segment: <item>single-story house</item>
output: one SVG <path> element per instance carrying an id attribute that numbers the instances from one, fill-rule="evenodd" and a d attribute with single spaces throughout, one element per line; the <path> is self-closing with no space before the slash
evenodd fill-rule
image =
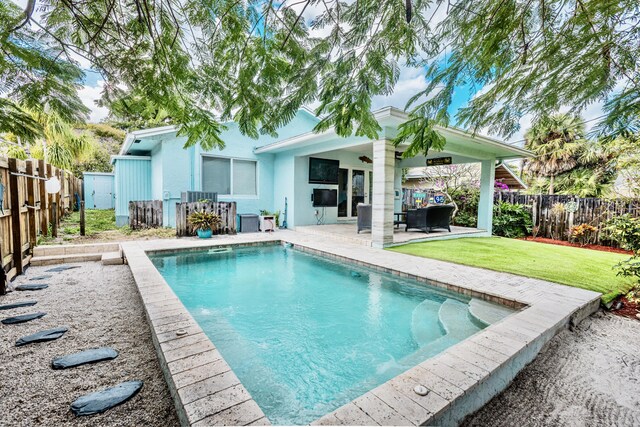
<path id="1" fill-rule="evenodd" d="M 286 222 L 289 228 L 321 224 L 335 224 L 352 221 L 357 215 L 357 203 L 373 204 L 371 239 L 374 246 L 380 247 L 393 243 L 394 213 L 401 208 L 401 172 L 403 168 L 424 166 L 428 160 L 423 156 L 402 160 L 399 155 L 404 147 L 395 147 L 390 143 L 397 133 L 397 126 L 407 120 L 407 114 L 391 106 L 373 112 L 382 129 L 377 140 L 364 137 L 340 137 L 332 129 L 316 134 L 313 129 L 320 119 L 307 109 L 301 109 L 289 124 L 279 129 L 277 138 L 265 135 L 255 140 L 241 134 L 236 123 L 228 123 L 221 136 L 226 144 L 224 149 L 206 151 L 199 145 L 184 149 L 185 137 L 178 137 L 174 125 L 129 132 L 118 156 L 111 157 L 115 167 L 116 220 L 120 226 L 128 222 L 128 202 L 139 200 L 163 200 L 164 226 L 175 226 L 175 204 L 181 200 L 181 193 L 187 191 L 217 192 L 219 201 L 236 201 L 238 213 L 258 213 L 261 209 L 284 212 L 286 198 L 288 205 Z M 444 152 L 430 152 L 428 158 L 455 164 L 477 162 L 481 163 L 481 195 L 477 227 L 491 234 L 495 165 L 497 160 L 513 159 L 531 155 L 528 151 L 482 136 L 472 135 L 456 128 L 439 128 L 447 141 Z M 314 193 L 316 198 L 327 198 L 326 203 L 313 202 Z M 318 204 L 331 205 L 322 208 Z"/>

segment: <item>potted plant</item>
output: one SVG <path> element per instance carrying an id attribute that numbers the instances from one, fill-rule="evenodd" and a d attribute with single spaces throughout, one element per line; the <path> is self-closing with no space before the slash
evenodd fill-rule
<path id="1" fill-rule="evenodd" d="M 217 229 L 221 222 L 220 216 L 214 213 L 202 212 L 195 211 L 188 216 L 188 221 L 195 229 L 199 238 L 210 238 L 212 235 L 214 230 L 218 230 Z"/>

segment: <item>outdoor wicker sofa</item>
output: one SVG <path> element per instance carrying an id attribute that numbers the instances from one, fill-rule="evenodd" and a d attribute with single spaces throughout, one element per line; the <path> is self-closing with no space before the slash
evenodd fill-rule
<path id="1" fill-rule="evenodd" d="M 450 225 L 451 217 L 455 207 L 451 205 L 432 205 L 423 208 L 408 210 L 406 216 L 406 226 L 405 231 L 412 229 L 418 229 L 426 232 L 430 232 L 435 229 L 445 229 L 451 232 Z"/>

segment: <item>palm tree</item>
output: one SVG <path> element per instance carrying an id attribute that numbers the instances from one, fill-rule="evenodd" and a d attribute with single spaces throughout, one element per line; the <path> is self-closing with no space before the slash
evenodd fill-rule
<path id="1" fill-rule="evenodd" d="M 535 158 L 527 159 L 524 166 L 527 172 L 538 178 L 543 177 L 549 177 L 549 194 L 554 194 L 554 180 L 557 175 L 571 170 L 578 165 L 578 157 L 582 149 L 585 130 L 583 121 L 579 116 L 567 114 L 555 114 L 538 119 L 525 135 L 525 148 L 535 153 Z"/>
<path id="2" fill-rule="evenodd" d="M 86 133 L 77 134 L 71 125 L 55 113 L 31 112 L 34 119 L 42 126 L 44 138 L 38 139 L 31 144 L 30 148 L 30 152 L 33 158 L 42 159 L 51 164 L 59 168 L 70 169 L 73 163 L 83 157 L 91 148 L 91 141 Z"/>

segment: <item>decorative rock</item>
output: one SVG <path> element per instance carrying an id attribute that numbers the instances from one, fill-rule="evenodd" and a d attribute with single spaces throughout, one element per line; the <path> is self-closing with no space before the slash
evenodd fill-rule
<path id="1" fill-rule="evenodd" d="M 68 327 L 59 327 L 57 328 L 41 331 L 31 335 L 25 336 L 17 340 L 15 345 L 20 346 L 28 344 L 33 343 L 48 341 L 54 340 L 60 338 L 64 333 L 68 331 Z"/>
<path id="2" fill-rule="evenodd" d="M 39 276 L 31 278 L 30 280 L 35 281 L 43 280 L 48 279 L 52 277 L 51 275 L 42 275 L 44 276 Z"/>
<path id="3" fill-rule="evenodd" d="M 56 267 L 46 270 L 46 272 L 62 272 L 71 269 L 79 268 L 79 266 L 60 266 Z"/>
<path id="4" fill-rule="evenodd" d="M 636 315 L 636 319 L 637 317 L 640 321 L 640 313 L 637 313 Z"/>
<path id="5" fill-rule="evenodd" d="M 429 390 L 425 387 L 421 385 L 418 385 L 414 387 L 414 392 L 419 395 L 422 396 L 426 396 L 429 392 Z"/>
<path id="6" fill-rule="evenodd" d="M 26 284 L 24 285 L 20 285 L 15 288 L 15 290 L 20 291 L 29 291 L 40 290 L 48 288 L 48 284 Z"/>
<path id="7" fill-rule="evenodd" d="M 107 347 L 92 349 L 60 357 L 54 358 L 52 361 L 52 369 L 62 369 L 74 367 L 86 364 L 94 363 L 107 360 L 112 360 L 118 356 L 118 352 L 111 348 Z"/>
<path id="8" fill-rule="evenodd" d="M 128 381 L 106 389 L 80 397 L 71 404 L 71 410 L 77 416 L 91 415 L 101 413 L 109 409 L 125 402 L 137 394 L 143 386 L 143 381 Z"/>
<path id="9" fill-rule="evenodd" d="M 23 307 L 32 306 L 37 304 L 37 301 L 31 300 L 30 301 L 26 301 L 8 304 L 0 306 L 0 311 Z"/>
<path id="10" fill-rule="evenodd" d="M 47 314 L 44 312 L 36 312 L 34 313 L 27 314 L 11 317 L 9 317 L 2 320 L 1 323 L 6 325 L 23 323 L 40 318 Z"/>

